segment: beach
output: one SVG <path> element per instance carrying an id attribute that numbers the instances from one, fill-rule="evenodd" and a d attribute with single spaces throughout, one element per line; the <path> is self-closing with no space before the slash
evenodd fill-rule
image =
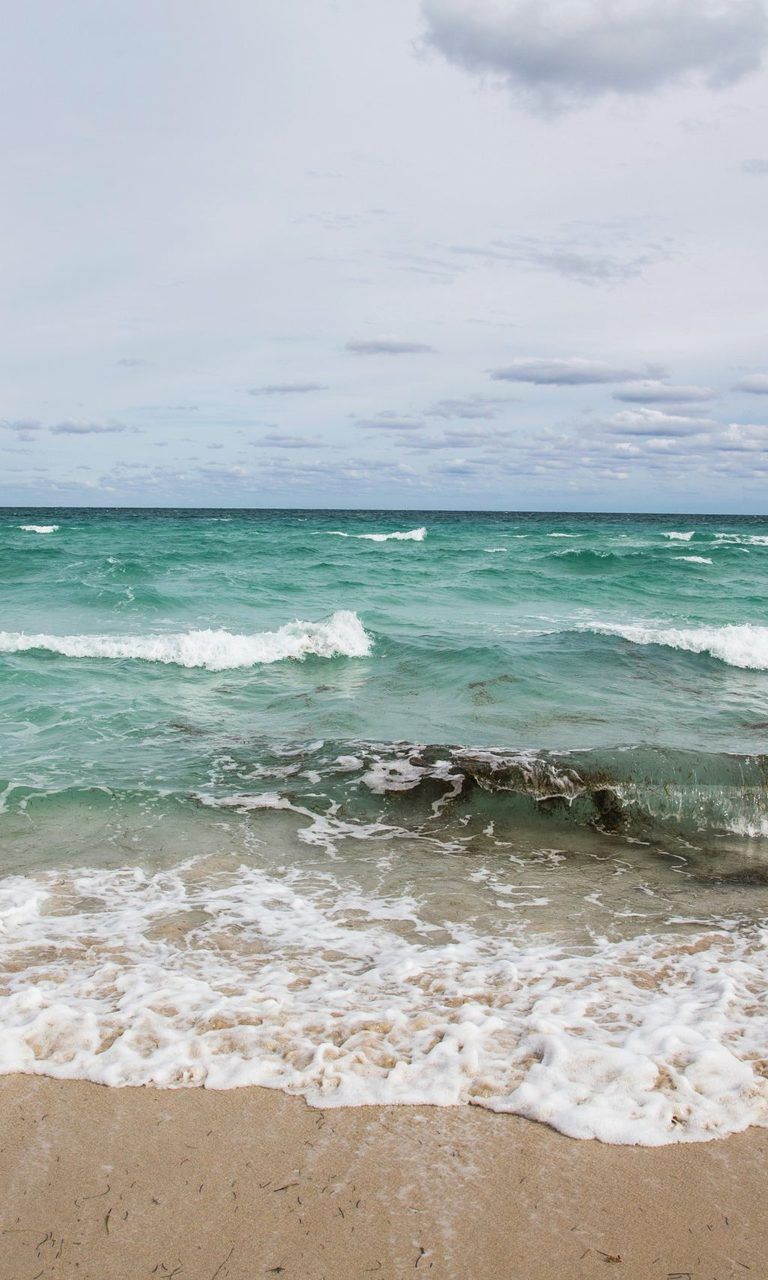
<path id="1" fill-rule="evenodd" d="M 3 1187 L 0 1270 L 4 1280 L 125 1280 L 151 1276 L 193 1280 L 247 1280 L 280 1275 L 286 1280 L 350 1280 L 354 1277 L 430 1275 L 437 1280 L 551 1280 L 616 1276 L 639 1280 L 763 1278 L 768 1247 L 764 1202 L 768 1157 L 768 1133 L 760 1128 L 713 1143 L 680 1144 L 653 1150 L 574 1141 L 538 1124 L 473 1108 L 363 1108 L 323 1111 L 272 1090 L 186 1090 L 120 1089 L 31 1077 L 8 1077 L 0 1082 L 0 1181 Z"/>

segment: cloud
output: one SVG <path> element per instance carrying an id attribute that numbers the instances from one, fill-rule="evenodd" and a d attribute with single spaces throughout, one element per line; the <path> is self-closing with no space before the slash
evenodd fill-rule
<path id="1" fill-rule="evenodd" d="M 642 408 L 635 410 L 625 410 L 617 413 L 607 420 L 604 425 L 622 434 L 632 436 L 663 436 L 676 437 L 703 433 L 718 428 L 719 424 L 711 419 L 701 419 L 680 415 L 671 415 L 655 409 Z"/>
<path id="2" fill-rule="evenodd" d="M 517 358 L 506 366 L 491 371 L 491 377 L 495 380 L 532 383 L 538 385 L 575 386 L 636 381 L 655 374 L 663 377 L 663 372 L 654 366 L 647 366 L 644 372 L 610 365 L 606 363 L 575 358 L 558 359 Z"/>
<path id="3" fill-rule="evenodd" d="M 346 350 L 352 353 L 362 355 L 373 355 L 377 354 L 394 355 L 421 354 L 433 352 L 434 348 L 424 343 L 382 338 L 380 339 L 372 339 L 350 340 L 346 345 Z"/>
<path id="4" fill-rule="evenodd" d="M 713 87 L 728 85 L 759 66 L 768 38 L 768 20 L 762 0 L 577 0 L 432 0 L 423 0 L 423 12 L 427 23 L 426 44 L 468 72 L 500 76 L 510 85 L 544 106 L 562 107 L 608 94 L 641 94 L 681 81 L 697 81 Z"/>
<path id="5" fill-rule="evenodd" d="M 735 384 L 733 390 L 740 391 L 761 395 L 768 395 L 768 374 L 764 373 L 756 373 L 745 377 Z"/>
<path id="6" fill-rule="evenodd" d="M 41 424 L 35 420 L 20 419 L 22 420 L 4 420 L 0 421 L 0 427 L 15 434 L 20 441 L 28 441 L 33 439 L 35 434 L 42 429 Z"/>
<path id="7" fill-rule="evenodd" d="M 496 398 L 475 395 L 464 398 L 446 399 L 439 401 L 424 411 L 427 416 L 448 419 L 456 418 L 473 420 L 478 419 L 489 420 L 495 417 L 498 407 L 511 402 L 508 397 Z"/>
<path id="8" fill-rule="evenodd" d="M 140 358 L 123 357 L 116 361 L 116 365 L 121 367 L 132 368 L 136 367 L 147 366 L 150 362 Z"/>
<path id="9" fill-rule="evenodd" d="M 297 394 L 306 394 L 317 391 L 327 390 L 326 385 L 316 382 L 293 382 L 289 383 L 270 384 L 248 388 L 248 394 L 255 397 L 264 396 L 279 396 Z"/>
<path id="10" fill-rule="evenodd" d="M 318 449 L 327 447 L 324 442 L 301 436 L 278 432 L 270 432 L 259 439 L 250 441 L 252 447 L 263 448 L 294 449 L 311 448 Z"/>
<path id="11" fill-rule="evenodd" d="M 91 421 L 83 421 L 67 420 L 49 427 L 51 434 L 64 435 L 91 435 L 100 434 L 137 433 L 137 428 L 118 422 L 105 424 Z"/>
<path id="12" fill-rule="evenodd" d="M 768 159 L 762 158 L 753 158 L 744 161 L 742 164 L 742 171 L 751 175 L 768 175 Z"/>
<path id="13" fill-rule="evenodd" d="M 704 387 L 667 384 L 658 380 L 643 380 L 621 388 L 613 393 L 613 399 L 623 402 L 647 404 L 660 403 L 695 403 L 708 401 L 716 397 L 716 392 L 709 388 Z"/>
<path id="14" fill-rule="evenodd" d="M 386 411 L 372 418 L 357 419 L 356 427 L 368 430 L 372 429 L 397 432 L 417 430 L 423 428 L 423 422 L 418 419 L 399 416 Z"/>
<path id="15" fill-rule="evenodd" d="M 516 241 L 495 240 L 487 246 L 453 245 L 449 251 L 458 256 L 473 257 L 492 264 L 506 262 L 552 272 L 586 285 L 609 285 L 641 277 L 646 267 L 668 257 L 668 251 L 658 246 L 649 246 L 641 251 L 612 252 L 590 246 L 570 244 L 565 240 L 547 242 L 528 237 Z"/>

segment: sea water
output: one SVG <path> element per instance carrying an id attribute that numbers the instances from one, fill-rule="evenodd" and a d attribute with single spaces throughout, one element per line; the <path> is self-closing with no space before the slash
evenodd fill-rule
<path id="1" fill-rule="evenodd" d="M 554 514 L 5 509 L 0 516 L 0 1069 L 124 1085 L 232 1087 L 256 1083 L 303 1095 L 312 1105 L 473 1104 L 538 1119 L 572 1136 L 646 1145 L 713 1138 L 768 1121 L 768 521 L 755 518 Z"/>

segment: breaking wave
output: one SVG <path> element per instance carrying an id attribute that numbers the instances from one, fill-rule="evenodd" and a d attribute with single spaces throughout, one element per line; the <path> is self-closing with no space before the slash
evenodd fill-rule
<path id="1" fill-rule="evenodd" d="M 18 527 L 23 531 L 41 534 L 51 534 L 59 530 L 59 524 L 45 525 L 26 524 Z"/>
<path id="2" fill-rule="evenodd" d="M 768 670 L 768 627 L 754 624 L 726 625 L 719 627 L 668 628 L 639 625 L 607 624 L 589 624 L 586 629 L 596 634 L 615 635 L 635 644 L 662 646 L 693 653 L 705 653 L 731 666 L 745 669 Z"/>
<path id="3" fill-rule="evenodd" d="M 364 533 L 354 534 L 342 531 L 327 531 L 329 536 L 337 536 L 347 538 L 367 540 L 378 542 L 384 542 L 392 540 L 401 541 L 412 541 L 419 542 L 424 541 L 427 533 L 426 527 L 423 527 L 404 532 L 398 531 L 387 533 Z"/>
<path id="4" fill-rule="evenodd" d="M 337 656 L 364 657 L 370 654 L 373 642 L 354 611 L 339 610 L 326 621 L 316 622 L 295 621 L 276 630 L 252 634 L 236 634 L 223 630 L 193 630 L 182 633 L 140 636 L 80 635 L 59 635 L 0 632 L 0 653 L 8 654 L 35 651 L 44 651 L 71 658 L 130 659 L 218 671 L 272 663 L 288 659 L 301 660 L 309 656 L 332 658 Z"/>

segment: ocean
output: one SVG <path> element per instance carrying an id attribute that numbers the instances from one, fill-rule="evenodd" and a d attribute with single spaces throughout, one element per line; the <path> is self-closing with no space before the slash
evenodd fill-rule
<path id="1" fill-rule="evenodd" d="M 268 1086 L 304 1096 L 312 1105 L 473 1104 L 538 1120 L 574 1137 L 651 1145 L 716 1138 L 768 1120 L 768 518 L 362 511 L 84 510 L 0 510 L 0 1069 L 127 1086 Z"/>

